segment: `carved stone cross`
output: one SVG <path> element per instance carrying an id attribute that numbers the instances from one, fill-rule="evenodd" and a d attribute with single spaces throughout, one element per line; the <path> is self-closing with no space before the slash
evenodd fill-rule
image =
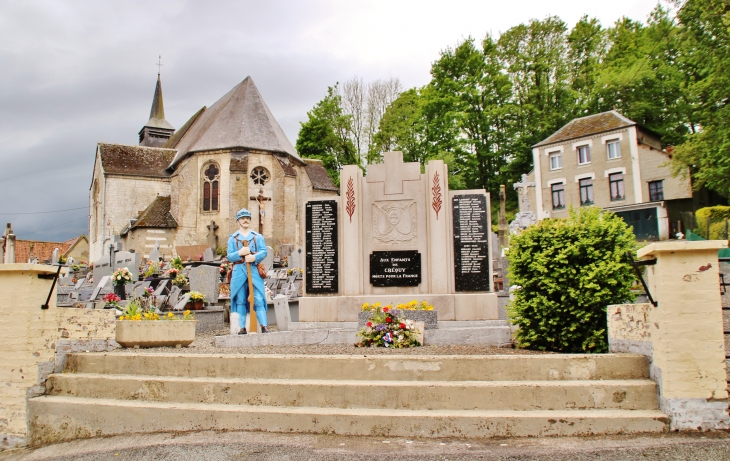
<path id="1" fill-rule="evenodd" d="M 519 203 L 519 212 L 525 212 L 530 211 L 529 201 L 528 196 L 528 187 L 536 187 L 536 182 L 528 182 L 528 176 L 525 174 L 523 174 L 520 182 L 513 184 L 514 189 L 518 191 L 518 195 L 520 196 Z"/>
<path id="2" fill-rule="evenodd" d="M 205 227 L 209 230 L 207 237 L 207 243 L 210 248 L 215 252 L 218 246 L 218 236 L 216 235 L 216 231 L 219 227 L 215 222 L 211 220 L 210 224 Z"/>
<path id="3" fill-rule="evenodd" d="M 264 205 L 264 201 L 270 201 L 272 198 L 264 196 L 264 190 L 260 189 L 258 196 L 251 196 L 249 199 L 254 200 L 258 203 L 259 217 L 259 228 L 258 232 L 263 235 L 263 223 L 265 214 Z"/>
<path id="4" fill-rule="evenodd" d="M 419 162 L 413 162 L 403 163 L 403 152 L 398 151 L 394 152 L 386 152 L 384 155 L 384 164 L 368 165 L 366 179 L 368 183 L 385 182 L 384 191 L 385 195 L 402 194 L 404 191 L 403 181 L 409 181 L 420 180 L 421 174 L 421 168 Z"/>

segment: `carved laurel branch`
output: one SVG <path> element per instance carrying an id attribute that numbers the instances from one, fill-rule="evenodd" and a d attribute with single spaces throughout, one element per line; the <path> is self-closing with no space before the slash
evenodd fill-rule
<path id="1" fill-rule="evenodd" d="M 433 198 L 432 203 L 432 207 L 436 213 L 437 221 L 442 204 L 441 194 L 440 179 L 438 172 L 434 173 L 432 191 Z"/>
<path id="2" fill-rule="evenodd" d="M 356 207 L 355 202 L 355 196 L 352 177 L 350 177 L 347 184 L 347 190 L 346 194 L 347 200 L 346 210 L 349 216 L 350 224 L 352 221 L 352 217 L 354 213 Z"/>

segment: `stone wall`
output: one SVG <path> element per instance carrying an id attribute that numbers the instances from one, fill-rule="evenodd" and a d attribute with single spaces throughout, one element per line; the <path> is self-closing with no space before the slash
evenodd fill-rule
<path id="1" fill-rule="evenodd" d="M 610 352 L 620 352 L 637 353 L 651 357 L 652 351 L 651 332 L 652 328 L 651 317 L 653 306 L 647 302 L 639 304 L 631 304 L 609 305 L 607 310 Z"/>
<path id="2" fill-rule="evenodd" d="M 164 256 L 166 261 L 173 256 L 174 244 L 176 233 L 176 229 L 163 229 L 135 228 L 127 234 L 125 242 L 125 250 L 133 249 L 144 258 L 148 258 L 150 252 L 154 249 L 156 241 L 160 242 L 159 252 L 160 256 Z"/>
<path id="3" fill-rule="evenodd" d="M 104 341 L 107 349 L 115 347 L 115 321 L 114 312 L 110 310 L 88 310 L 57 308 L 55 290 L 50 299 L 49 308 L 44 311 L 40 306 L 45 303 L 53 280 L 38 277 L 55 274 L 56 268 L 51 266 L 23 264 L 0 264 L 0 292 L 5 293 L 0 299 L 0 384 L 0 440 L 0 449 L 26 444 L 26 399 L 44 393 L 45 378 L 58 367 L 57 340 L 64 340 L 70 349 L 89 350 L 89 344 L 94 341 Z"/>

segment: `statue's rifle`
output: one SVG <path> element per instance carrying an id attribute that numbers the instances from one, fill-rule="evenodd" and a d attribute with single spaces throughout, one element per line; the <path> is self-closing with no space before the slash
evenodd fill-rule
<path id="1" fill-rule="evenodd" d="M 252 275 L 251 262 L 246 262 L 248 281 L 249 292 L 248 296 L 249 310 L 249 316 L 250 320 L 248 328 L 248 332 L 253 333 L 257 332 L 257 320 L 255 311 L 254 306 L 254 288 Z M 244 247 L 249 247 L 249 241 L 244 239 L 243 243 Z"/>

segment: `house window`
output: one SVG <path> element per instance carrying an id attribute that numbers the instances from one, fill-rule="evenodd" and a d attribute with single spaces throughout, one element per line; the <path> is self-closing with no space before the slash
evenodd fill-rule
<path id="1" fill-rule="evenodd" d="M 608 160 L 617 159 L 621 157 L 620 144 L 619 140 L 611 140 L 606 142 L 606 146 L 607 156 Z"/>
<path id="2" fill-rule="evenodd" d="M 593 204 L 593 181 L 591 178 L 579 179 L 580 195 L 581 205 L 589 205 Z"/>
<path id="3" fill-rule="evenodd" d="M 563 183 L 551 184 L 552 197 L 552 201 L 553 209 L 561 209 L 565 208 L 564 185 Z"/>
<path id="4" fill-rule="evenodd" d="M 212 163 L 203 168 L 203 190 L 202 205 L 203 211 L 219 211 L 219 192 L 220 170 L 216 164 Z"/>
<path id="5" fill-rule="evenodd" d="M 550 155 L 550 170 L 554 170 L 561 169 L 562 167 L 562 154 L 558 153 L 555 153 Z"/>
<path id="6" fill-rule="evenodd" d="M 650 201 L 660 201 L 664 200 L 663 191 L 663 179 L 658 181 L 653 181 L 649 182 L 649 189 Z"/>
<path id="7" fill-rule="evenodd" d="M 578 157 L 578 161 L 579 165 L 586 164 L 591 162 L 590 151 L 590 146 L 586 145 L 584 146 L 579 146 L 577 149 Z"/>
<path id="8" fill-rule="evenodd" d="M 257 167 L 253 169 L 250 177 L 253 181 L 255 185 L 262 186 L 269 180 L 269 176 L 268 172 L 265 168 L 261 167 Z"/>
<path id="9" fill-rule="evenodd" d="M 621 200 L 625 200 L 624 182 L 622 173 L 609 174 L 610 197 L 612 201 Z"/>

